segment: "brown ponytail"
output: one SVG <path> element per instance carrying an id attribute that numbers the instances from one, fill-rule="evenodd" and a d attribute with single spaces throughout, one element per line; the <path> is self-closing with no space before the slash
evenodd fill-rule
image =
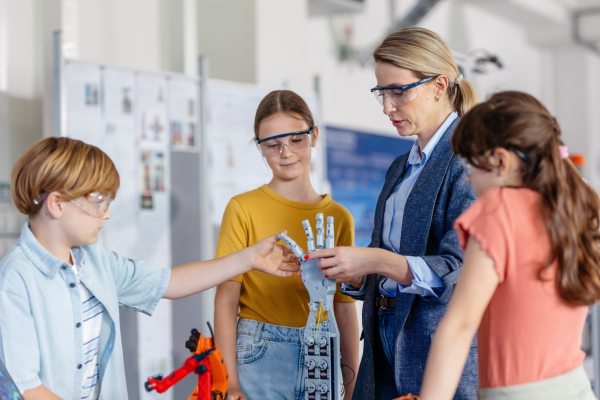
<path id="1" fill-rule="evenodd" d="M 600 300 L 600 198 L 582 178 L 572 162 L 561 157 L 559 146 L 563 145 L 560 127 L 544 106 L 530 95 L 518 92 L 502 92 L 494 95 L 487 101 L 476 106 L 460 121 L 454 133 L 452 141 L 454 151 L 467 159 L 476 167 L 491 170 L 493 166 L 483 154 L 496 148 L 509 146 L 519 150 L 529 157 L 529 162 L 522 164 L 523 186 L 539 192 L 543 200 L 543 214 L 553 253 L 539 275 L 556 259 L 558 263 L 557 285 L 561 297 L 570 305 L 591 305 Z"/>
<path id="2" fill-rule="evenodd" d="M 292 91 L 286 90 L 277 90 L 269 93 L 260 103 L 256 111 L 254 127 L 255 138 L 258 139 L 260 125 L 262 121 L 278 113 L 286 113 L 305 121 L 308 127 L 314 127 L 314 121 L 310 110 L 308 106 L 301 96 Z"/>

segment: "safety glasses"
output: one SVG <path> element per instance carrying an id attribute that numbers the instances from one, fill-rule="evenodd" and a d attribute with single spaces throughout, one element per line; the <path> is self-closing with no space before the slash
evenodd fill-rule
<path id="1" fill-rule="evenodd" d="M 70 201 L 74 204 L 90 215 L 100 218 L 104 216 L 108 210 L 109 206 L 113 199 L 111 193 L 92 192 L 90 194 L 73 199 Z M 51 192 L 44 192 L 32 201 L 37 205 L 44 201 Z"/>
<path id="2" fill-rule="evenodd" d="M 399 108 L 415 100 L 418 96 L 418 91 L 416 87 L 433 79 L 433 76 L 408 85 L 402 86 L 376 87 L 372 88 L 371 91 L 382 106 L 384 105 L 384 100 L 387 99 L 394 107 Z"/>
<path id="3" fill-rule="evenodd" d="M 283 146 L 287 145 L 290 150 L 295 153 L 308 149 L 312 144 L 312 138 L 311 134 L 315 131 L 313 127 L 305 131 L 286 133 L 255 141 L 263 157 L 279 157 L 283 150 Z M 289 137 L 289 139 L 283 139 Z"/>
<path id="4" fill-rule="evenodd" d="M 100 218 L 104 216 L 108 210 L 109 206 L 112 201 L 111 194 L 109 193 L 93 192 L 87 195 L 79 197 L 71 200 L 72 203 L 76 205 L 84 211 L 93 216 Z"/>

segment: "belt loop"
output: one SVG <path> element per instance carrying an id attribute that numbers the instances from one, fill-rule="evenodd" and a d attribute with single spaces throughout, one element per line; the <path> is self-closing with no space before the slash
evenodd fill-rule
<path id="1" fill-rule="evenodd" d="M 257 344 L 260 340 L 261 334 L 265 324 L 261 322 L 258 322 L 258 323 L 254 339 L 254 343 Z"/>

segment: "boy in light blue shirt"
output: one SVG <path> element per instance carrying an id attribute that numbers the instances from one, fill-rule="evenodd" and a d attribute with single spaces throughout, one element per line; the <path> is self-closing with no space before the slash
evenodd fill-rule
<path id="1" fill-rule="evenodd" d="M 232 255 L 215 260 L 193 263 L 170 269 L 164 269 L 150 263 L 124 258 L 96 243 L 104 223 L 111 215 L 108 208 L 119 187 L 119 176 L 110 158 L 98 148 L 73 139 L 50 137 L 42 140 L 29 147 L 14 166 L 11 185 L 14 202 L 18 209 L 29 216 L 29 222 L 24 225 L 19 240 L 0 262 L 0 357 L 26 400 L 47 399 L 127 399 L 119 320 L 119 305 L 151 315 L 161 298 L 176 299 L 200 292 L 253 269 L 280 276 L 291 276 L 298 268 L 290 250 L 275 244 L 279 239 L 274 235 Z"/>

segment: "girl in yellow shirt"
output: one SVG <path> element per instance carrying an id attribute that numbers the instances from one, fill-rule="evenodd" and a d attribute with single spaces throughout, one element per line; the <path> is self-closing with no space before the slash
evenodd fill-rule
<path id="1" fill-rule="evenodd" d="M 354 225 L 352 216 L 344 207 L 334 202 L 329 195 L 318 195 L 310 181 L 311 150 L 317 143 L 319 131 L 304 100 L 294 92 L 283 90 L 270 92 L 261 102 L 256 113 L 254 128 L 256 145 L 274 174 L 269 184 L 232 198 L 225 211 L 219 237 L 216 257 L 221 257 L 252 245 L 260 239 L 274 232 L 288 231 L 288 235 L 299 244 L 307 243 L 301 221 L 307 219 L 314 222 L 318 212 L 335 219 L 336 246 L 352 246 L 354 241 Z M 304 356 L 302 347 L 303 327 L 307 324 L 309 295 L 299 276 L 279 278 L 258 272 L 248 272 L 218 286 L 215 301 L 215 335 L 228 367 L 230 383 L 228 400 L 248 400 L 277 398 L 304 399 Z M 341 334 L 341 351 L 344 376 L 344 382 L 352 381 L 346 388 L 344 399 L 351 399 L 354 385 L 352 371 L 358 370 L 358 333 L 357 314 L 353 300 L 338 291 L 335 296 L 334 310 Z"/>

